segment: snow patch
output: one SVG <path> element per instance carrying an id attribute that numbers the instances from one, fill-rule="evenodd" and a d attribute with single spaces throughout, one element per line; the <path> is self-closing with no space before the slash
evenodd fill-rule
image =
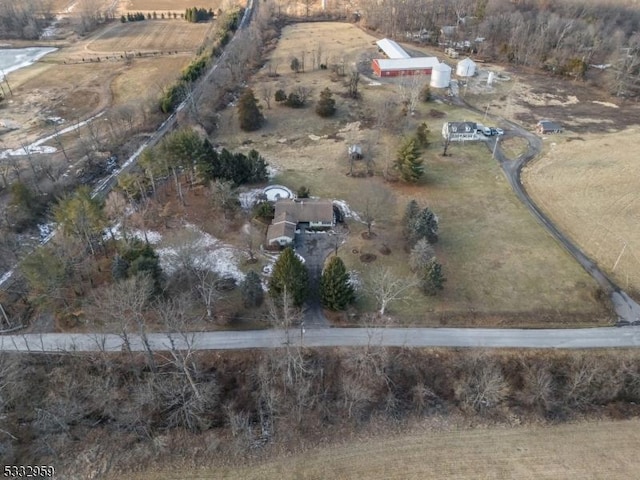
<path id="1" fill-rule="evenodd" d="M 607 107 L 618 109 L 620 107 L 617 105 L 609 102 L 597 101 L 592 101 L 592 103 L 600 105 Z"/>
<path id="2" fill-rule="evenodd" d="M 357 222 L 364 223 L 358 214 L 350 208 L 346 201 L 342 200 L 333 200 L 333 204 L 339 207 L 343 214 L 345 218 L 351 218 Z"/>

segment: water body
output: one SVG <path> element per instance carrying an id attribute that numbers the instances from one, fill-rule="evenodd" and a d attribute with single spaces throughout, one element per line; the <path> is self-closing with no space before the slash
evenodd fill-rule
<path id="1" fill-rule="evenodd" d="M 30 65 L 46 55 L 57 50 L 56 48 L 48 47 L 26 47 L 28 48 L 12 49 L 0 49 L 0 71 L 5 75 L 11 72 Z"/>

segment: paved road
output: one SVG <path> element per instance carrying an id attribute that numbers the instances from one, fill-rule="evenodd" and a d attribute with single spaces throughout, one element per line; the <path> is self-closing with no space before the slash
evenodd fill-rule
<path id="1" fill-rule="evenodd" d="M 608 328 L 583 329 L 542 329 L 538 330 L 506 329 L 413 328 L 381 328 L 307 329 L 303 337 L 299 328 L 288 331 L 280 330 L 202 332 L 185 335 L 160 333 L 146 335 L 148 342 L 154 351 L 167 351 L 172 349 L 223 350 L 277 348 L 286 345 L 287 341 L 291 344 L 313 347 L 365 346 L 424 347 L 474 347 L 497 348 L 565 348 L 569 349 L 586 348 L 640 347 L 640 327 Z M 123 352 L 124 340 L 116 334 L 24 334 L 26 335 L 0 336 L 0 351 L 14 351 L 38 353 L 67 352 Z M 144 346 L 139 336 L 131 335 L 127 338 L 131 351 L 144 351 Z"/>

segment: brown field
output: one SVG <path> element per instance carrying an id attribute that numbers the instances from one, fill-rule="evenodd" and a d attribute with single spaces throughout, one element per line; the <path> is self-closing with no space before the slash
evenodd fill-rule
<path id="1" fill-rule="evenodd" d="M 536 201 L 576 243 L 624 288 L 640 293 L 640 188 L 637 153 L 640 146 L 640 129 L 634 128 L 616 133 L 576 137 L 561 135 L 549 138 L 550 145 L 545 156 L 532 164 L 525 170 L 523 177 L 527 189 Z"/>
<path id="2" fill-rule="evenodd" d="M 190 61 L 213 24 L 191 24 L 184 21 L 159 20 L 132 24 L 113 23 L 85 39 L 48 55 L 32 66 L 8 74 L 14 94 L 10 104 L 3 109 L 0 120 L 9 119 L 12 123 L 21 125 L 20 129 L 4 133 L 2 139 L 6 146 L 16 148 L 19 141 L 30 141 L 49 131 L 44 125 L 44 119 L 50 116 L 58 116 L 68 122 L 86 118 L 108 107 L 114 107 L 127 102 L 137 103 L 150 96 L 158 97 L 163 87 L 173 81 Z M 135 54 L 126 61 L 123 57 L 124 51 Z M 137 57 L 138 51 L 147 56 Z"/>
<path id="3" fill-rule="evenodd" d="M 557 426 L 497 427 L 478 428 L 471 430 L 443 431 L 435 429 L 387 438 L 345 440 L 343 444 L 283 456 L 265 462 L 235 467 L 218 466 L 198 469 L 163 470 L 129 475 L 130 480 L 209 479 L 341 479 L 368 479 L 379 478 L 405 480 L 446 479 L 480 479 L 557 480 L 636 479 L 640 465 L 637 454 L 637 446 L 640 441 L 640 422 L 636 420 L 575 423 Z"/>
<path id="4" fill-rule="evenodd" d="M 93 52 L 156 51 L 182 51 L 194 52 L 202 43 L 207 33 L 212 27 L 213 23 L 205 23 L 191 24 L 183 20 L 159 20 L 114 24 L 92 38 L 84 45 L 84 49 Z"/>
<path id="5" fill-rule="evenodd" d="M 238 3 L 236 2 L 225 2 L 225 0 L 196 0 L 195 2 L 192 0 L 127 0 L 123 2 L 127 11 L 180 11 L 184 12 L 185 8 L 190 8 L 195 6 L 199 8 L 211 8 L 215 10 L 222 7 L 226 3 Z"/>
<path id="6" fill-rule="evenodd" d="M 441 218 L 441 233 L 436 252 L 445 269 L 448 280 L 445 290 L 433 299 L 415 293 L 410 304 L 393 306 L 391 313 L 401 314 L 405 322 L 426 325 L 452 324 L 517 325 L 592 325 L 607 322 L 607 314 L 595 298 L 596 285 L 568 254 L 554 241 L 515 198 L 487 147 L 483 145 L 452 146 L 449 157 L 443 158 L 438 138 L 443 120 L 481 120 L 483 116 L 435 102 L 420 105 L 414 118 L 401 117 L 396 85 L 361 77 L 362 101 L 357 102 L 341 96 L 344 81 L 327 71 L 313 70 L 312 58 L 320 49 L 322 62 L 367 65 L 366 56 L 375 54 L 374 38 L 349 24 L 311 23 L 284 28 L 281 41 L 271 55 L 272 68 L 277 67 L 278 77 L 268 78 L 265 67 L 253 80 L 255 93 L 260 99 L 265 88 L 290 90 L 298 85 L 312 88 L 312 99 L 327 86 L 333 91 L 339 113 L 332 119 L 322 119 L 315 114 L 312 105 L 298 111 L 272 103 L 271 109 L 264 107 L 267 124 L 256 133 L 239 133 L 233 109 L 224 112 L 215 140 L 235 148 L 247 142 L 262 153 L 279 172 L 275 180 L 295 190 L 302 185 L 309 186 L 313 195 L 345 200 L 358 211 L 362 193 L 375 186 L 388 190 L 395 199 L 374 227 L 376 240 L 364 241 L 359 237 L 365 226 L 350 221 L 351 233 L 340 254 L 349 267 L 365 275 L 369 267 L 358 260 L 361 253 L 375 253 L 378 258 L 371 266 L 386 264 L 393 266 L 398 275 L 408 275 L 406 254 L 398 223 L 405 205 L 413 197 L 432 208 Z M 380 176 L 386 164 L 392 160 L 403 133 L 410 133 L 423 120 L 429 125 L 433 146 L 425 153 L 426 179 L 417 186 L 387 183 Z M 361 142 L 366 154 L 374 159 L 376 176 L 371 178 L 348 177 L 347 144 Z M 391 126 L 388 132 L 380 134 L 370 127 L 380 106 L 387 98 L 395 103 L 388 114 Z M 293 74 L 288 66 L 292 57 L 302 58 L 304 52 L 307 73 Z M 371 299 L 364 297 L 360 305 L 364 309 L 372 308 Z M 391 250 L 390 256 L 379 253 L 385 243 Z M 443 117 L 435 118 L 430 110 L 438 110 Z M 512 143 L 514 152 L 522 147 L 516 142 Z"/>

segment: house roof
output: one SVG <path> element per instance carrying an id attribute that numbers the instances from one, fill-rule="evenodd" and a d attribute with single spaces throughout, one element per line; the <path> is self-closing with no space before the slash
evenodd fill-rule
<path id="1" fill-rule="evenodd" d="M 398 44 L 395 41 L 385 38 L 376 42 L 377 46 L 386 54 L 389 59 L 405 59 L 410 58 L 410 55 Z"/>
<path id="2" fill-rule="evenodd" d="M 545 129 L 561 129 L 561 127 L 559 124 L 549 120 L 540 120 L 537 125 L 544 128 Z"/>
<path id="3" fill-rule="evenodd" d="M 274 223 L 278 219 L 283 215 L 290 220 L 287 221 L 296 223 L 305 222 L 314 222 L 333 223 L 333 205 L 331 201 L 327 200 L 303 199 L 281 199 L 276 202 L 275 209 Z"/>
<path id="4" fill-rule="evenodd" d="M 449 122 L 447 125 L 449 131 L 453 133 L 471 133 L 476 132 L 477 128 L 477 124 L 474 122 Z"/>
<path id="5" fill-rule="evenodd" d="M 283 222 L 285 221 L 270 225 L 267 230 L 267 244 L 271 244 L 276 240 L 280 238 L 289 238 L 292 242 L 295 235 L 295 231 L 296 225 L 289 222 Z"/>
<path id="6" fill-rule="evenodd" d="M 381 70 L 389 71 L 419 69 L 432 69 L 440 63 L 436 57 L 417 57 L 415 58 L 391 59 L 377 59 L 375 60 L 378 64 Z"/>

